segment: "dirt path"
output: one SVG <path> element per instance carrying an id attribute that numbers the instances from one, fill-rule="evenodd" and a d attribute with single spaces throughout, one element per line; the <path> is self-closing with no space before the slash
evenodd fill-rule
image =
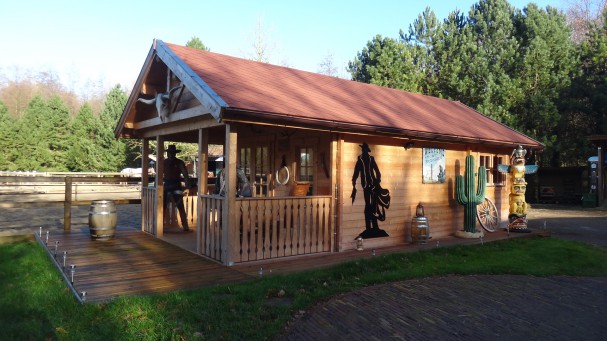
<path id="1" fill-rule="evenodd" d="M 544 205 L 537 204 L 532 206 L 528 214 L 529 224 L 529 229 L 543 229 L 545 224 L 546 229 L 550 231 L 553 237 L 570 240 L 575 240 L 605 247 L 607 247 L 607 206 L 600 208 L 583 208 L 579 206 L 551 205 L 546 204 Z"/>

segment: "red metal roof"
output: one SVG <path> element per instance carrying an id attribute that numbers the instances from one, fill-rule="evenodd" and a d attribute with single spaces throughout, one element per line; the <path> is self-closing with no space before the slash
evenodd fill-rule
<path id="1" fill-rule="evenodd" d="M 393 89 L 338 78 L 229 56 L 166 43 L 169 48 L 227 103 L 230 109 L 240 109 L 259 113 L 259 119 L 263 120 L 263 113 L 282 116 L 286 119 L 305 119 L 333 125 L 343 124 L 390 131 L 400 132 L 406 136 L 440 136 L 444 139 L 467 141 L 476 140 L 491 144 L 519 144 L 535 148 L 543 148 L 540 143 L 508 127 L 489 118 L 459 102 Z"/>

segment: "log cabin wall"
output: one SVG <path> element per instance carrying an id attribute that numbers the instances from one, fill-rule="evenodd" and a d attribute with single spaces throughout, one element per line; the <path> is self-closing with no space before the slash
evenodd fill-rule
<path id="1" fill-rule="evenodd" d="M 342 164 L 342 179 L 340 185 L 343 189 L 340 201 L 343 204 L 340 215 L 341 222 L 338 245 L 340 251 L 356 248 L 356 237 L 365 230 L 365 203 L 359 177 L 356 183 L 357 194 L 353 204 L 350 197 L 352 190 L 352 179 L 357 159 L 361 152 L 361 143 L 367 142 L 371 150 L 370 155 L 374 157 L 381 174 L 381 187 L 390 190 L 391 201 L 385 215 L 385 221 L 378 221 L 379 228 L 384 230 L 390 237 L 369 238 L 364 240 L 365 248 L 386 246 L 411 242 L 411 222 L 418 204 L 422 203 L 429 223 L 431 236 L 435 238 L 445 237 L 463 229 L 463 206 L 459 205 L 455 199 L 455 176 L 465 174 L 465 158 L 470 152 L 475 158 L 475 173 L 478 168 L 480 155 L 501 157 L 504 162 L 509 162 L 510 149 L 484 149 L 473 146 L 446 144 L 416 141 L 413 147 L 408 150 L 404 147 L 408 140 L 372 138 L 344 137 Z M 423 168 L 422 148 L 445 148 L 446 181 L 442 183 L 422 183 Z M 487 185 L 486 196 L 493 200 L 500 212 L 500 227 L 506 227 L 508 211 L 508 185 L 507 181 L 497 186 Z"/>

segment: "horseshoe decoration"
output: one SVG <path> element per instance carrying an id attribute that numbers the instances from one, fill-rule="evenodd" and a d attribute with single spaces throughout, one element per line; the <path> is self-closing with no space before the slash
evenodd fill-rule
<path id="1" fill-rule="evenodd" d="M 280 168 L 276 171 L 276 182 L 280 185 L 285 185 L 288 183 L 290 176 L 289 170 L 286 163 L 286 158 L 283 154 Z M 281 179 L 281 172 L 283 175 L 283 179 Z M 287 173 L 286 174 L 286 175 L 283 174 Z"/>

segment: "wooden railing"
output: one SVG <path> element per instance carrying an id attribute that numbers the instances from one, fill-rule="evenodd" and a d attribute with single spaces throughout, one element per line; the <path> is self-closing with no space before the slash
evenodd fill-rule
<path id="1" fill-rule="evenodd" d="M 157 192 L 155 187 L 143 187 L 142 190 L 142 198 L 141 202 L 142 214 L 141 218 L 142 220 L 142 230 L 153 235 L 156 235 L 156 192 Z"/>
<path id="2" fill-rule="evenodd" d="M 94 173 L 98 176 L 91 176 L 92 173 L 54 173 L 49 176 L 42 176 L 38 173 L 24 173 L 28 175 L 0 176 L 0 183 L 2 188 L 3 199 L 0 203 L 0 208 L 60 207 L 64 206 L 64 230 L 71 230 L 71 206 L 89 206 L 95 199 L 105 199 L 109 196 L 114 197 L 115 204 L 140 204 L 139 187 L 140 177 L 116 177 L 114 173 L 107 174 L 101 173 Z M 136 191 L 129 191 L 126 196 L 135 196 L 137 199 L 129 198 L 120 199 L 115 198 L 119 193 L 103 190 L 99 190 L 105 186 L 114 189 L 120 186 L 136 186 Z M 17 194 L 5 193 L 5 189 L 17 192 Z"/>
<path id="3" fill-rule="evenodd" d="M 221 262 L 223 262 L 222 253 L 222 218 L 224 198 L 218 195 L 199 195 L 199 207 L 197 237 L 197 252 L 200 254 Z"/>
<path id="4" fill-rule="evenodd" d="M 331 211 L 331 196 L 316 196 L 311 197 L 244 198 L 236 199 L 237 223 L 240 227 L 239 240 L 235 242 L 239 250 L 235 262 L 243 262 L 331 251 L 332 226 L 330 217 Z"/>
<path id="5" fill-rule="evenodd" d="M 183 198 L 183 202 L 186 213 L 189 227 L 192 227 L 196 225 L 197 217 L 197 192 L 196 188 L 192 188 L 184 191 Z M 180 228 L 180 219 L 179 215 L 178 210 L 174 202 L 171 199 L 167 204 L 163 215 L 164 219 L 164 228 L 171 227 L 176 228 Z"/>

